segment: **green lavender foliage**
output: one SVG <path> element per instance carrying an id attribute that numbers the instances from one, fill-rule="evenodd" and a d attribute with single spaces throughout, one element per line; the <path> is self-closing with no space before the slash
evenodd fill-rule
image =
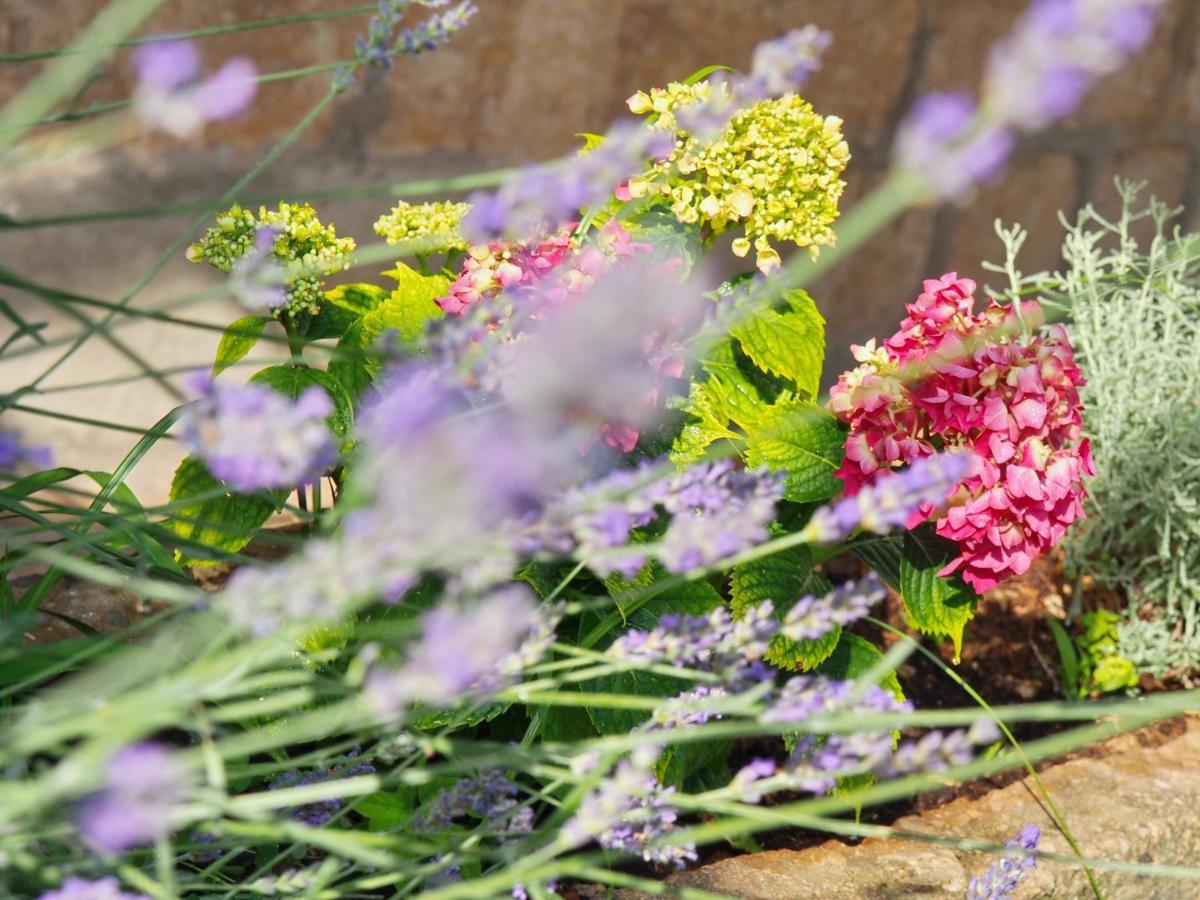
<path id="1" fill-rule="evenodd" d="M 1124 592 L 1130 605 L 1120 629 L 1120 653 L 1154 676 L 1200 667 L 1200 236 L 1170 229 L 1176 211 L 1153 199 L 1140 205 L 1137 197 L 1143 186 L 1117 181 L 1122 207 L 1119 217 L 1108 219 L 1089 204 L 1071 224 L 1064 217 L 1063 272 L 1053 275 L 1022 276 L 1014 263 L 1025 233 L 1000 230 L 1009 252 L 1007 265 L 988 267 L 1008 274 L 1013 292 L 1040 291 L 1049 307 L 1066 315 L 1069 334 L 1089 384 L 1080 392 L 1086 408 L 1084 426 L 1093 443 L 1098 475 L 1089 484 L 1088 519 L 1069 531 L 1065 544 L 1068 568 Z"/>

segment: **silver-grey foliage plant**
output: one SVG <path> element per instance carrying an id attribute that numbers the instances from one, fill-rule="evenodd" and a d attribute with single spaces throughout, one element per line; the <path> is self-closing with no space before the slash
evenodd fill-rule
<path id="1" fill-rule="evenodd" d="M 1177 212 L 1153 198 L 1141 209 L 1136 198 L 1144 186 L 1117 181 L 1122 207 L 1119 217 L 1109 220 L 1089 204 L 1070 222 L 1064 217 L 1063 272 L 1025 276 L 1014 263 L 1027 234 L 1019 227 L 998 230 L 1008 252 L 1005 266 L 986 266 L 1009 276 L 1009 293 L 1037 291 L 1066 318 L 1069 335 L 1089 384 L 1080 392 L 1085 405 L 1084 426 L 1093 443 L 1098 475 L 1090 482 L 1089 518 L 1075 527 L 1065 541 L 1068 568 L 1122 591 L 1129 599 L 1129 611 L 1120 629 L 1120 651 L 1144 671 L 1159 676 L 1200 667 L 1200 236 L 1168 229 Z"/>

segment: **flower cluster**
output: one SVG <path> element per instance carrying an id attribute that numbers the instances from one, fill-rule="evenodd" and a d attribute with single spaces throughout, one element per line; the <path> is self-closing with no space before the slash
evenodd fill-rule
<path id="1" fill-rule="evenodd" d="M 636 94 L 628 101 L 632 111 L 656 112 L 655 128 L 671 129 L 676 135 L 676 147 L 647 174 L 630 180 L 626 189 L 632 198 L 661 193 L 682 223 L 704 222 L 716 235 L 741 224 L 745 234 L 734 241 L 733 250 L 739 256 L 747 255 L 753 243 L 759 269 L 767 273 L 780 265 L 780 257 L 771 240 L 786 241 L 807 249 L 815 257 L 821 246 L 834 243 L 832 226 L 838 215 L 838 202 L 846 185 L 841 176 L 851 156 L 842 134 L 840 118 L 819 116 L 808 102 L 793 93 L 759 101 L 734 113 L 725 128 L 714 137 L 682 130 L 690 125 L 682 116 L 688 104 L 702 103 L 726 87 L 670 85 L 658 92 Z"/>
<path id="2" fill-rule="evenodd" d="M 249 59 L 241 57 L 230 59 L 209 77 L 201 79 L 201 64 L 199 51 L 193 42 L 181 40 L 144 43 L 135 50 L 132 58 L 137 77 L 133 108 L 147 125 L 181 138 L 192 136 L 207 122 L 231 118 L 248 107 L 257 90 L 257 70 Z"/>
<path id="3" fill-rule="evenodd" d="M 415 825 L 424 830 L 450 830 L 458 820 L 470 817 L 481 823 L 486 832 L 494 834 L 522 834 L 533 830 L 533 806 L 519 803 L 520 788 L 499 770 L 492 770 L 478 777 L 460 779 L 451 787 L 441 791 L 419 811 Z"/>
<path id="4" fill-rule="evenodd" d="M 474 3 L 466 0 L 443 12 L 433 14 L 420 24 L 402 31 L 397 38 L 396 30 L 406 10 L 413 5 L 435 8 L 445 7 L 450 0 L 380 0 L 376 13 L 369 22 L 367 36 L 355 39 L 355 58 L 370 65 L 386 69 L 391 67 L 397 54 L 412 57 L 438 48 L 449 41 L 478 11 Z"/>
<path id="5" fill-rule="evenodd" d="M 197 373 L 188 384 L 200 397 L 184 408 L 180 418 L 182 442 L 205 463 L 212 475 L 243 494 L 265 489 L 292 488 L 314 480 L 337 459 L 337 449 L 326 420 L 334 409 L 326 390 L 314 384 L 293 401 L 267 386 L 252 383 L 243 386 L 219 384 L 205 373 Z"/>
<path id="6" fill-rule="evenodd" d="M 304 771 L 293 769 L 284 772 L 272 779 L 268 788 L 273 790 L 314 784 L 362 775 L 374 774 L 375 768 L 370 762 L 358 760 L 360 750 L 356 748 L 345 755 L 343 761 L 331 766 L 325 766 Z M 342 809 L 344 802 L 338 797 L 306 804 L 291 811 L 291 817 L 313 827 L 323 827 Z"/>
<path id="7" fill-rule="evenodd" d="M 1042 830 L 1034 824 L 1026 824 L 1016 837 L 1005 844 L 1013 853 L 994 863 L 983 873 L 970 879 L 967 892 L 967 900 L 1002 900 L 1009 897 L 1028 871 L 1036 867 L 1037 861 L 1036 853 Z"/>
<path id="8" fill-rule="evenodd" d="M 670 800 L 675 788 L 663 786 L 653 774 L 652 768 L 660 753 L 658 746 L 645 745 L 633 751 L 630 757 L 622 760 L 580 804 L 575 813 L 563 826 L 559 835 L 560 843 L 574 847 L 594 838 L 602 847 L 641 856 L 645 861 L 681 867 L 698 857 L 693 844 L 674 845 L 663 842 L 678 821 L 678 813 Z M 588 754 L 571 766 L 580 774 L 593 770 L 598 760 Z"/>
<path id="9" fill-rule="evenodd" d="M 93 881 L 71 875 L 58 888 L 41 894 L 36 900 L 149 900 L 148 896 L 121 891 L 117 878 L 109 877 Z"/>
<path id="10" fill-rule="evenodd" d="M 1041 322 L 1041 307 L 1033 300 L 1016 307 L 993 303 L 982 314 L 973 314 L 975 284 L 952 273 L 927 282 L 897 333 L 882 345 L 855 349 L 862 365 L 843 376 L 831 391 L 830 408 L 851 426 L 840 476 L 851 498 L 892 470 L 935 453 L 939 447 L 968 447 L 975 455 L 954 503 L 937 521 L 937 533 L 960 543 L 960 554 L 942 570 L 942 575 L 961 570 L 964 579 L 982 593 L 1009 576 L 1025 572 L 1034 558 L 1059 542 L 1069 525 L 1082 515 L 1083 477 L 1094 473 L 1088 441 L 1081 436 L 1081 407 L 1077 388 L 1084 382 L 1064 329 L 1057 325 L 1044 334 L 1022 335 L 1024 330 Z M 909 528 L 934 514 L 933 503 L 920 507 L 906 523 Z"/>
<path id="11" fill-rule="evenodd" d="M 390 213 L 381 217 L 374 224 L 374 231 L 390 245 L 394 245 L 406 242 L 422 242 L 423 252 L 434 252 L 458 249 L 466 249 L 468 245 L 460 230 L 460 223 L 469 210 L 469 204 L 445 201 L 414 204 L 405 202 L 394 206 Z"/>
<path id="12" fill-rule="evenodd" d="M 621 470 L 589 485 L 569 491 L 549 509 L 531 535 L 531 549 L 543 548 L 561 553 L 576 552 L 594 570 L 604 575 L 615 571 L 632 578 L 652 556 L 672 572 L 686 572 L 718 562 L 767 539 L 768 528 L 783 492 L 783 477 L 764 468 L 749 471 L 738 469 L 730 459 L 701 463 L 680 472 L 655 477 L 656 466 L 647 463 L 637 470 Z M 663 536 L 655 543 L 630 543 L 632 530 L 654 521 L 662 511 L 671 517 Z"/>
<path id="13" fill-rule="evenodd" d="M 203 237 L 187 249 L 187 258 L 193 262 L 206 261 L 222 272 L 230 272 L 242 258 L 253 252 L 259 240 L 259 232 L 267 230 L 276 236 L 270 253 L 283 269 L 286 286 L 286 303 L 271 309 L 278 315 L 316 314 L 322 302 L 322 277 L 347 269 L 356 243 L 352 238 L 337 238 L 335 226 L 322 224 L 317 218 L 315 209 L 311 205 L 281 202 L 276 210 L 260 207 L 257 219 L 251 211 L 236 205 L 217 217 L 215 226 L 208 229 Z"/>
<path id="14" fill-rule="evenodd" d="M 13 472 L 22 464 L 30 464 L 42 469 L 52 466 L 52 454 L 49 447 L 24 444 L 20 432 L 14 430 L 0 429 L 0 472 Z"/>
<path id="15" fill-rule="evenodd" d="M 580 211 L 611 201 L 616 186 L 618 199 L 630 200 L 629 182 L 646 171 L 648 163 L 659 168 L 672 153 L 679 154 L 674 126 L 686 117 L 686 138 L 697 146 L 725 130 L 738 105 L 785 95 L 798 88 L 818 66 L 821 52 L 829 45 L 830 35 L 810 26 L 759 46 L 750 76 L 717 86 L 704 81 L 695 85 L 673 84 L 656 92 L 636 94 L 631 103 L 636 113 L 655 112 L 656 127 L 648 127 L 634 120 L 619 121 L 597 142 L 573 159 L 527 169 L 506 182 L 496 193 L 471 196 L 473 208 L 463 228 L 476 241 L 503 234 L 525 237 L 558 222 L 576 217 Z M 803 165 L 799 153 L 787 162 L 788 170 Z M 748 160 L 742 160 L 741 172 L 757 168 Z M 675 110 L 688 103 L 686 116 L 676 116 Z M 776 140 L 777 150 L 784 152 L 788 142 Z M 764 264 L 769 265 L 773 256 L 764 251 Z M 779 231 L 793 231 L 784 223 L 777 224 Z M 807 229 L 794 229 L 797 237 Z M 764 183 L 762 195 L 770 193 Z M 800 178 L 791 187 L 801 187 Z M 759 210 L 759 220 L 767 215 Z"/>
<path id="16" fill-rule="evenodd" d="M 866 616 L 873 605 L 883 600 L 886 595 L 886 589 L 881 579 L 873 572 L 859 582 L 850 581 L 836 587 L 829 594 L 819 598 L 813 595 L 807 595 L 799 599 L 784 616 L 779 632 L 791 641 L 817 640 L 837 627 L 848 625 Z"/>
<path id="17" fill-rule="evenodd" d="M 467 699 L 484 700 L 518 678 L 523 670 L 539 661 L 552 642 L 560 610 L 539 606 L 533 594 L 523 585 L 512 584 L 472 603 L 447 602 L 422 616 L 420 638 L 410 646 L 404 663 L 397 668 L 373 667 L 365 685 L 366 702 L 380 716 L 390 719 L 400 718 L 415 702 L 445 709 Z"/>
<path id="18" fill-rule="evenodd" d="M 108 760 L 104 790 L 84 801 L 79 813 L 79 829 L 88 843 L 109 852 L 118 852 L 136 846 L 150 843 L 170 833 L 170 818 L 175 807 L 186 801 L 190 791 L 187 773 L 168 748 L 154 742 L 129 745 L 115 754 Z"/>

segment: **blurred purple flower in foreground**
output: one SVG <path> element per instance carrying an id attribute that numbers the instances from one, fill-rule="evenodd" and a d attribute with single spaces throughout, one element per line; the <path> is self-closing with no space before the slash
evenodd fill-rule
<path id="1" fill-rule="evenodd" d="M 559 610 L 540 606 L 529 588 L 514 583 L 474 602 L 447 602 L 423 615 L 420 638 L 409 645 L 405 662 L 398 668 L 373 668 L 364 687 L 367 704 L 385 719 L 399 718 L 413 704 L 420 703 L 442 708 L 452 706 L 468 698 L 483 701 L 518 677 L 524 668 L 539 661 L 552 641 Z"/>
<path id="2" fill-rule="evenodd" d="M 249 59 L 242 57 L 229 59 L 209 77 L 201 79 L 201 60 L 195 44 L 184 39 L 143 44 L 134 51 L 133 59 L 138 81 L 134 96 L 134 108 L 148 126 L 165 131 L 181 139 L 196 134 L 206 122 L 231 118 L 248 108 L 257 90 L 257 69 Z"/>
<path id="3" fill-rule="evenodd" d="M 170 817 L 174 807 L 186 800 L 190 787 L 186 774 L 169 749 L 159 744 L 147 742 L 128 746 L 112 756 L 107 765 L 105 786 L 101 792 L 87 799 L 79 811 L 79 827 L 87 842 L 109 852 L 119 852 L 132 847 L 149 843 L 170 834 Z"/>
<path id="4" fill-rule="evenodd" d="M 288 304 L 287 272 L 274 253 L 274 246 L 281 233 L 276 227 L 268 226 L 256 230 L 253 246 L 246 254 L 236 261 L 230 271 L 229 284 L 231 292 L 249 311 L 263 315 L 271 315 Z"/>
<path id="5" fill-rule="evenodd" d="M 337 453 L 332 434 L 325 421 L 334 408 L 324 389 L 315 385 L 304 391 L 294 402 L 268 387 L 253 383 L 242 386 L 218 384 L 205 373 L 198 373 L 189 380 L 189 386 L 201 396 L 185 408 L 180 418 L 182 442 L 207 465 L 212 475 L 244 493 L 277 488 L 292 488 L 315 479 L 336 460 Z"/>
<path id="6" fill-rule="evenodd" d="M 146 895 L 123 892 L 116 878 L 109 877 L 96 881 L 91 881 L 71 875 L 58 888 L 41 894 L 36 900 L 150 900 Z"/>
<path id="7" fill-rule="evenodd" d="M 1037 865 L 1036 853 L 1042 830 L 1034 824 L 1026 824 L 1014 839 L 1004 845 L 1012 851 L 1022 851 L 1020 855 L 1008 855 L 993 864 L 980 875 L 971 878 L 967 892 L 967 900 L 1003 900 L 1010 896 L 1026 873 Z"/>
<path id="8" fill-rule="evenodd" d="M 1075 111 L 1086 93 L 1103 77 L 1119 70 L 1130 56 L 1142 49 L 1152 36 L 1157 14 L 1166 6 L 1166 0 L 1034 0 L 1009 35 L 992 49 L 985 74 L 981 105 L 968 94 L 930 94 L 919 100 L 899 127 L 893 152 L 898 166 L 923 176 L 928 189 L 947 199 L 963 199 L 974 185 L 998 175 L 1014 148 L 1016 132 L 1040 130 Z"/>
<path id="9" fill-rule="evenodd" d="M 1075 110 L 1088 90 L 1102 77 L 1119 70 L 1130 56 L 1143 48 L 1154 32 L 1156 14 L 1166 6 L 1165 0 L 1034 0 L 1006 39 L 998 43 L 990 53 L 983 91 L 983 109 L 989 118 L 1021 130 L 1038 131 Z"/>
<path id="10" fill-rule="evenodd" d="M 23 443 L 20 433 L 14 430 L 0 429 L 0 472 L 13 472 L 21 465 L 27 463 L 42 469 L 49 468 L 52 464 L 52 454 L 49 448 L 44 446 L 30 446 Z"/>

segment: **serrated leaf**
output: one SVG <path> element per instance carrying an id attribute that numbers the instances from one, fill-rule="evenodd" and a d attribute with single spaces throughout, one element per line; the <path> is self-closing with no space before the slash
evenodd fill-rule
<path id="1" fill-rule="evenodd" d="M 587 681 L 583 685 L 585 692 L 659 698 L 665 701 L 689 689 L 693 683 L 687 680 L 643 671 L 631 670 L 612 674 Z M 587 712 L 596 730 L 602 735 L 625 735 L 650 719 L 650 713 L 643 710 L 602 707 L 587 707 Z"/>
<path id="2" fill-rule="evenodd" d="M 945 578 L 937 574 L 958 552 L 956 544 L 930 535 L 917 536 L 909 532 L 904 536 L 900 566 L 899 588 L 910 624 L 923 633 L 952 639 L 954 646 L 954 662 L 959 662 L 965 625 L 973 618 L 979 597 L 957 574 Z"/>
<path id="3" fill-rule="evenodd" d="M 803 398 L 812 400 L 819 392 L 825 353 L 825 321 L 809 295 L 801 290 L 784 292 L 779 302 L 780 309 L 765 305 L 746 313 L 730 332 L 753 362 L 764 371 L 789 379 Z"/>
<path id="4" fill-rule="evenodd" d="M 380 368 L 379 360 L 365 353 L 362 337 L 362 323 L 359 319 L 351 325 L 336 345 L 336 353 L 329 363 L 327 369 L 330 375 L 338 381 L 356 403 L 377 376 Z"/>
<path id="5" fill-rule="evenodd" d="M 843 631 L 834 652 L 815 669 L 820 673 L 838 680 L 853 680 L 873 669 L 883 658 L 882 653 L 868 640 L 852 633 Z M 905 699 L 903 691 L 894 671 L 890 671 L 879 682 L 880 686 L 892 693 L 899 701 Z"/>
<path id="6" fill-rule="evenodd" d="M 388 298 L 389 292 L 384 288 L 367 283 L 357 283 L 339 286 L 326 292 L 319 312 L 311 321 L 305 334 L 308 341 L 335 337 L 340 338 L 364 315 L 375 309 Z"/>
<path id="7" fill-rule="evenodd" d="M 807 547 L 800 546 L 786 549 L 763 558 L 738 565 L 734 568 L 731 580 L 731 605 L 735 618 L 741 618 L 747 609 L 771 599 L 778 616 L 784 615 L 798 599 L 809 594 L 822 596 L 832 588 L 829 582 L 812 568 L 811 553 Z M 767 662 L 782 669 L 808 671 L 827 659 L 837 645 L 841 629 L 837 626 L 830 632 L 814 640 L 794 641 L 781 634 L 774 637 L 765 656 Z"/>
<path id="8" fill-rule="evenodd" d="M 422 275 L 409 267 L 401 265 L 384 273 L 397 281 L 398 285 L 378 307 L 363 316 L 361 322 L 361 347 L 373 347 L 385 331 L 393 331 L 401 343 L 411 348 L 421 337 L 429 321 L 445 315 L 433 300 L 449 292 L 450 280 L 442 275 Z"/>
<path id="9" fill-rule="evenodd" d="M 776 403 L 765 409 L 757 422 L 747 429 L 745 458 L 749 466 L 764 465 L 775 471 L 785 472 L 787 476 L 784 495 L 786 499 L 798 502 L 818 502 L 826 500 L 841 490 L 841 483 L 834 474 L 841 464 L 845 438 L 842 426 L 824 410 L 814 404 L 788 397 L 781 397 Z"/>
<path id="10" fill-rule="evenodd" d="M 172 507 L 173 511 L 164 524 L 185 540 L 212 549 L 214 558 L 188 557 L 180 551 L 177 555 L 182 563 L 194 565 L 216 565 L 225 554 L 238 552 L 252 539 L 286 495 L 262 493 L 250 495 L 239 494 L 229 490 L 211 475 L 203 463 L 194 457 L 186 457 L 174 472 L 169 497 L 173 504 L 193 498 L 207 497 L 195 503 Z"/>
<path id="11" fill-rule="evenodd" d="M 684 615 L 706 615 L 722 603 L 721 595 L 711 584 L 701 579 L 681 583 L 652 598 L 646 603 L 630 613 L 626 621 L 627 627 L 648 630 L 656 627 L 659 616 L 670 613 Z M 616 574 L 611 574 L 602 580 L 612 597 L 617 597 L 667 578 L 668 574 L 656 560 L 650 560 L 631 581 Z"/>
<path id="12" fill-rule="evenodd" d="M 212 370 L 214 376 L 236 363 L 246 356 L 260 338 L 265 327 L 271 320 L 264 317 L 251 315 L 237 319 L 227 327 L 219 342 Z"/>
<path id="13" fill-rule="evenodd" d="M 654 771 L 659 782 L 665 786 L 682 787 L 687 779 L 696 773 L 713 764 L 723 764 L 732 751 L 734 744 L 733 739 L 715 739 L 671 744 L 665 747 L 655 764 Z"/>
<path id="14" fill-rule="evenodd" d="M 670 454 L 672 461 L 680 466 L 702 459 L 712 444 L 720 440 L 729 440 L 741 447 L 746 429 L 758 420 L 768 405 L 757 388 L 740 370 L 731 340 L 725 340 L 713 347 L 702 362 L 702 370 L 708 375 L 705 380 L 692 382 L 683 410 L 690 418 L 683 426 Z"/>
<path id="15" fill-rule="evenodd" d="M 349 394 L 339 380 L 329 373 L 322 370 L 304 366 L 280 365 L 261 370 L 251 377 L 250 382 L 265 385 L 294 400 L 311 387 L 318 386 L 326 392 L 335 407 L 329 418 L 329 424 L 336 434 L 344 440 L 349 439 L 353 426 L 353 403 Z"/>

